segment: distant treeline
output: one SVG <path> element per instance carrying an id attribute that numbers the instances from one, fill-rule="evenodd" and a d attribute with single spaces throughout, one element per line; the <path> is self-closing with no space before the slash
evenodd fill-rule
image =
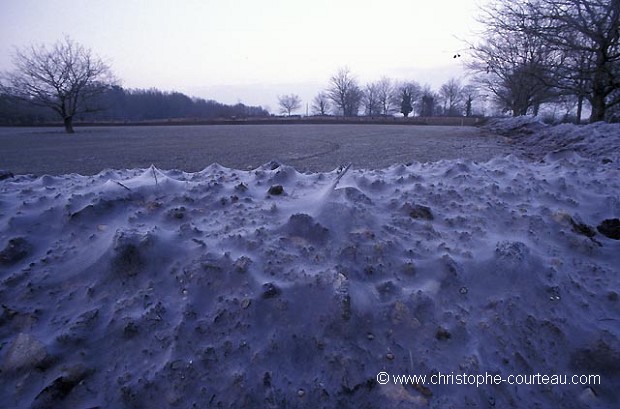
<path id="1" fill-rule="evenodd" d="M 179 92 L 165 92 L 155 89 L 127 89 L 117 86 L 112 86 L 94 100 L 88 103 L 92 111 L 74 118 L 78 121 L 109 121 L 132 122 L 175 119 L 222 119 L 266 117 L 270 114 L 260 106 L 247 106 L 241 103 L 230 105 L 223 104 L 216 101 L 197 98 L 191 98 Z M 7 95 L 0 95 L 0 125 L 31 125 L 58 122 L 58 115 L 48 108 L 35 106 L 26 102 L 18 100 Z"/>

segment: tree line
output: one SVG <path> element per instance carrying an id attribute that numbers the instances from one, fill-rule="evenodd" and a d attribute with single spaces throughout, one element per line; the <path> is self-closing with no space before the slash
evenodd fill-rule
<path id="1" fill-rule="evenodd" d="M 0 79 L 0 125 L 25 125 L 43 123 L 61 119 L 68 133 L 73 133 L 73 120 L 94 121 L 137 121 L 179 119 L 225 119 L 269 116 L 268 112 L 260 107 L 241 104 L 227 105 L 215 101 L 189 97 L 179 92 L 165 92 L 155 89 L 125 89 L 120 87 L 109 66 L 89 50 L 67 37 L 50 46 L 42 45 L 17 50 L 13 60 L 15 70 L 3 73 Z"/>
<path id="2" fill-rule="evenodd" d="M 312 100 L 313 113 L 317 115 L 390 115 L 400 112 L 405 116 L 472 115 L 474 102 L 488 95 L 498 111 L 516 116 L 529 114 L 538 115 L 543 105 L 561 107 L 568 119 L 572 115 L 576 122 L 580 122 L 585 108 L 590 110 L 590 122 L 620 120 L 620 0 L 492 0 L 482 8 L 478 19 L 484 28 L 477 43 L 470 42 L 465 58 L 471 81 L 464 86 L 458 79 L 449 80 L 436 92 L 415 82 L 398 82 L 385 78 L 362 86 L 348 68 L 343 68 L 330 78 L 328 87 Z M 301 100 L 294 94 L 279 99 L 283 114 L 299 108 Z M 461 58 L 460 51 L 453 58 Z"/>
<path id="3" fill-rule="evenodd" d="M 500 110 L 515 115 L 538 114 L 544 104 L 568 106 L 567 112 L 576 109 L 576 121 L 580 120 L 585 109 L 590 109 L 590 122 L 620 119 L 620 0 L 490 0 L 484 7 L 479 18 L 484 27 L 477 43 L 470 43 L 466 65 L 473 79 L 465 86 L 458 79 L 451 79 L 435 91 L 414 81 L 397 82 L 386 77 L 362 86 L 348 68 L 342 68 L 330 78 L 326 89 L 318 93 L 312 102 L 313 113 L 319 115 L 392 115 L 399 112 L 405 116 L 474 115 L 474 103 L 489 94 Z M 109 66 L 89 50 L 67 37 L 50 47 L 43 45 L 17 50 L 13 60 L 15 69 L 0 75 L 0 123 L 7 124 L 44 122 L 49 120 L 49 111 L 62 120 L 67 132 L 73 132 L 73 119 L 99 119 L 127 121 L 180 118 L 200 118 L 207 119 L 269 115 L 260 107 L 248 107 L 242 104 L 230 106 L 200 99 L 193 99 L 179 93 L 166 93 L 156 90 L 126 90 L 120 87 Z M 289 115 L 300 107 L 301 101 L 296 94 L 278 97 L 282 112 Z"/>
<path id="4" fill-rule="evenodd" d="M 608 120 L 618 115 L 620 102 L 620 0 L 492 0 L 483 10 L 479 20 L 485 27 L 479 43 L 470 44 L 472 58 L 467 67 L 474 73 L 478 87 L 492 93 L 497 104 L 514 115 L 538 114 L 541 105 L 549 103 L 562 103 L 576 106 L 576 120 L 580 120 L 585 103 L 590 107 L 590 122 Z"/>
<path id="5" fill-rule="evenodd" d="M 96 120 L 108 120 L 137 121 L 167 119 L 181 119 L 185 118 L 200 119 L 227 119 L 269 116 L 268 112 L 259 106 L 250 106 L 240 103 L 233 105 L 228 105 L 212 100 L 207 100 L 200 98 L 192 98 L 180 92 L 164 92 L 157 89 L 137 89 L 127 90 L 117 86 L 112 86 L 94 103 L 101 107 L 105 108 L 89 115 L 89 118 Z"/>
<path id="6" fill-rule="evenodd" d="M 377 81 L 361 85 L 348 67 L 342 67 L 330 79 L 327 88 L 316 95 L 312 101 L 312 114 L 320 116 L 331 115 L 336 115 L 348 117 L 361 115 L 372 116 L 392 116 L 399 113 L 406 117 L 412 115 L 428 117 L 437 116 L 471 116 L 476 114 L 473 103 L 479 96 L 477 88 L 468 84 L 463 84 L 461 80 L 454 78 L 450 79 L 440 87 L 438 91 L 434 91 L 428 84 L 422 85 L 415 81 L 398 81 L 385 77 Z M 280 113 L 289 115 L 301 107 L 301 100 L 297 94 L 278 96 Z"/>
<path id="7" fill-rule="evenodd" d="M 143 121 L 181 119 L 201 119 L 205 120 L 265 117 L 270 115 L 261 106 L 250 106 L 240 103 L 233 105 L 222 104 L 216 101 L 190 97 L 182 93 L 176 92 L 166 92 L 156 89 L 126 89 L 119 86 L 111 86 L 88 102 L 93 109 L 75 115 L 74 120 L 81 121 L 138 122 Z M 17 99 L 9 95 L 3 94 L 0 98 L 0 125 L 29 125 L 53 122 L 58 120 L 58 115 L 52 110 Z"/>

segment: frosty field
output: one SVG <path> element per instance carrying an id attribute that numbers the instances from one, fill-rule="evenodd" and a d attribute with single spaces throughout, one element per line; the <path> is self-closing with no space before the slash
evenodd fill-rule
<path id="1" fill-rule="evenodd" d="M 60 149 L 58 171 L 30 170 L 38 176 L 22 175 L 2 159 L 1 166 L 17 174 L 0 182 L 0 404 L 12 408 L 466 408 L 620 408 L 620 152 L 620 126 L 603 124 L 548 127 L 531 118 L 495 122 L 463 139 L 438 132 L 413 159 L 405 143 L 377 145 L 370 126 L 339 128 L 340 136 L 300 142 L 293 152 L 280 138 L 271 139 L 271 148 L 246 154 L 233 168 L 234 153 L 206 147 L 169 148 L 172 162 L 136 159 L 140 143 L 117 152 L 119 169 L 64 175 L 63 169 L 100 163 Z M 446 385 L 432 384 L 430 378 L 438 373 L 460 375 L 536 376 L 598 376 L 599 383 Z M 462 147 L 463 158 L 432 160 L 444 143 Z M 428 381 L 404 385 L 393 381 L 393 375 L 424 375 Z M 390 127 L 394 141 L 408 140 L 408 130 Z M 206 167 L 196 158 L 209 154 L 223 157 Z M 98 129 L 87 130 L 85 141 L 99 140 Z M 109 154 L 95 141 L 92 155 Z M 303 164 L 314 172 L 302 172 L 290 165 Z M 157 148 L 165 152 L 165 137 L 158 137 Z M 42 146 L 31 158 L 49 156 Z M 185 171 L 168 164 L 186 161 Z M 21 146 L 35 146 L 27 134 Z M 379 373 L 388 373 L 388 383 L 382 383 Z M 352 161 L 351 168 L 337 166 Z"/>
<path id="2" fill-rule="evenodd" d="M 222 125 L 215 126 L 78 127 L 76 135 L 66 135 L 60 128 L 0 128 L 0 168 L 8 169 L 15 173 L 49 174 L 53 175 L 73 173 L 94 174 L 106 168 L 115 169 L 145 168 L 153 164 L 160 169 L 177 169 L 189 172 L 199 171 L 214 163 L 236 169 L 252 169 L 274 159 L 303 171 L 330 171 L 343 164 L 352 163 L 355 168 L 376 169 L 399 163 L 436 161 L 440 159 L 463 158 L 486 161 L 495 155 L 510 152 L 502 140 L 485 131 L 471 127 L 462 127 L 379 125 Z"/>

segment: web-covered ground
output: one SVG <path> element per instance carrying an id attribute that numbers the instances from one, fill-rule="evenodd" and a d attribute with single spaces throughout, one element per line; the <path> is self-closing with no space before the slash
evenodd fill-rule
<path id="1" fill-rule="evenodd" d="M 620 407 L 620 241 L 620 126 L 604 125 L 546 127 L 532 118 L 494 122 L 489 129 L 505 134 L 518 154 L 478 162 L 457 159 L 426 163 L 399 164 L 378 170 L 340 168 L 328 173 L 302 173 L 274 161 L 252 170 L 237 170 L 215 165 L 194 173 L 153 168 L 105 171 L 93 176 L 17 176 L 0 181 L 0 401 L 9 407 L 305 407 L 407 407 L 460 408 L 515 407 Z M 394 375 L 472 374 L 527 375 L 600 375 L 600 385 L 450 385 L 378 383 L 378 372 Z"/>

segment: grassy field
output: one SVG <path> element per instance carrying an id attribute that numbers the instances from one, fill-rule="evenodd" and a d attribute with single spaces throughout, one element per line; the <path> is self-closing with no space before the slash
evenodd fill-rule
<path id="1" fill-rule="evenodd" d="M 463 158 L 484 161 L 496 155 L 510 153 L 510 148 L 503 143 L 502 139 L 476 127 L 462 127 L 352 124 L 294 125 L 138 126 L 77 127 L 75 135 L 66 135 L 61 128 L 0 128 L 0 167 L 17 174 L 62 174 L 69 173 L 94 174 L 106 168 L 144 168 L 152 164 L 163 169 L 180 169 L 186 171 L 198 171 L 213 163 L 239 169 L 253 168 L 274 159 L 293 166 L 300 170 L 319 171 L 331 170 L 344 163 L 352 163 L 355 168 L 381 168 L 397 163 L 438 161 L 442 159 Z"/>
<path id="2" fill-rule="evenodd" d="M 295 115 L 288 117 L 284 116 L 272 117 L 214 119 L 210 120 L 197 118 L 186 118 L 133 121 L 101 121 L 95 122 L 75 121 L 76 126 L 170 126 L 199 125 L 325 125 L 344 124 L 402 125 L 459 126 L 477 126 L 485 123 L 488 119 L 475 117 L 411 117 L 375 116 L 371 117 L 365 116 L 350 117 L 334 116 L 310 116 L 306 117 Z M 35 127 L 62 126 L 62 121 L 34 125 Z"/>

